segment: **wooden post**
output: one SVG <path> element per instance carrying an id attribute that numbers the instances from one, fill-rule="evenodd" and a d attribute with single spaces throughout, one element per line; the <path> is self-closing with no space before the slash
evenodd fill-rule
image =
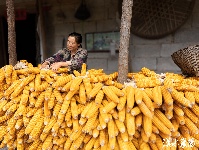
<path id="1" fill-rule="evenodd" d="M 119 52 L 118 69 L 118 82 L 123 83 L 127 81 L 128 67 L 129 48 L 130 31 L 131 25 L 132 12 L 133 0 L 123 0 L 122 7 L 121 25 L 120 32 L 120 41 Z"/>
<path id="2" fill-rule="evenodd" d="M 8 31 L 8 48 L 9 60 L 9 64 L 14 66 L 17 62 L 16 44 L 16 40 L 15 25 L 15 17 L 14 4 L 14 0 L 6 0 L 7 11 L 7 15 Z"/>

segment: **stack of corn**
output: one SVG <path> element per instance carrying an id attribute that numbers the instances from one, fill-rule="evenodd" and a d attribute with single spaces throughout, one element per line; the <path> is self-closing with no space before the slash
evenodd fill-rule
<path id="1" fill-rule="evenodd" d="M 194 150 L 199 148 L 199 129 L 199 124 L 198 120 L 199 112 L 199 89 L 197 88 L 199 84 L 198 78 L 194 77 L 187 78 L 179 74 L 167 73 L 160 75 L 144 67 L 139 73 L 128 73 L 128 82 L 121 84 L 117 82 L 117 72 L 108 75 L 104 73 L 102 69 L 94 69 L 86 70 L 86 65 L 83 63 L 81 72 L 74 71 L 74 75 L 67 73 L 67 69 L 60 68 L 56 73 L 50 70 L 40 70 L 39 66 L 35 67 L 28 63 L 26 67 L 17 69 L 9 64 L 0 69 L 0 148 L 7 146 L 9 150 L 17 149 L 18 150 L 53 150 L 60 149 L 70 150 L 77 149 L 94 150 L 98 149 L 133 150 L 190 149 Z"/>

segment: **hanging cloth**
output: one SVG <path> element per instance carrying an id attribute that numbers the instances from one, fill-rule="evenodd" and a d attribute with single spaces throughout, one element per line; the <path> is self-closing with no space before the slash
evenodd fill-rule
<path id="1" fill-rule="evenodd" d="M 90 17 L 90 13 L 86 5 L 86 4 L 85 0 L 82 0 L 81 4 L 77 10 L 75 14 L 75 16 L 77 19 L 84 20 L 88 19 Z"/>

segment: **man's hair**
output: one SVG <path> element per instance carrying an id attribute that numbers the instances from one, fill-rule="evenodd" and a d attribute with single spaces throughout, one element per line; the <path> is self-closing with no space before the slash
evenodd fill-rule
<path id="1" fill-rule="evenodd" d="M 69 34 L 69 36 L 74 37 L 76 42 L 78 43 L 76 44 L 81 44 L 82 42 L 82 38 L 81 34 L 74 32 L 73 32 Z"/>

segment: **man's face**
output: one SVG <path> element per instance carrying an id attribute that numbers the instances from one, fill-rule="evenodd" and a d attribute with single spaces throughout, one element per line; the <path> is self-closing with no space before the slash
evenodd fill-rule
<path id="1" fill-rule="evenodd" d="M 67 49 L 71 51 L 76 51 L 78 48 L 79 44 L 77 44 L 76 40 L 75 42 L 75 37 L 73 37 L 69 36 L 67 42 Z"/>

